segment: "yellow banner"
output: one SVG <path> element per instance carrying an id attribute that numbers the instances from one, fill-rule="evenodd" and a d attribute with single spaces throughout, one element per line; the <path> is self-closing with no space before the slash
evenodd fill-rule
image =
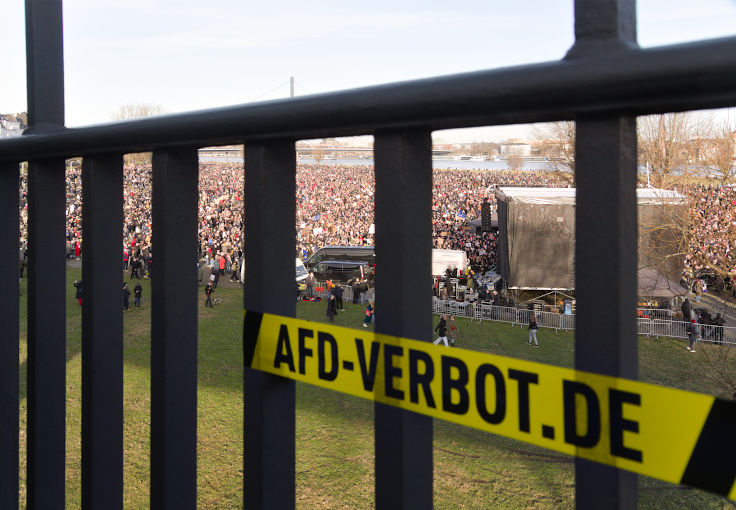
<path id="1" fill-rule="evenodd" d="M 687 484 L 735 499 L 736 457 L 736 404 L 705 395 L 618 378 L 456 348 L 449 349 L 425 342 L 303 320 L 255 312 L 245 312 L 244 341 L 245 363 L 248 367 L 504 436 L 677 484 Z"/>

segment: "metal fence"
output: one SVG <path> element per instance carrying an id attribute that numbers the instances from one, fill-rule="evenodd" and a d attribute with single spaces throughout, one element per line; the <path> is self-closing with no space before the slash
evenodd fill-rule
<path id="1" fill-rule="evenodd" d="M 654 319 L 669 320 L 673 320 L 673 316 L 676 314 L 672 310 L 666 309 L 652 308 L 648 308 L 639 307 L 637 310 L 637 316 L 640 318 Z"/>
<path id="2" fill-rule="evenodd" d="M 432 314 L 437 315 L 450 315 L 482 321 L 487 320 L 508 323 L 514 326 L 528 326 L 531 313 L 536 313 L 538 327 L 566 331 L 575 331 L 575 314 L 562 314 L 554 312 L 537 312 L 527 309 L 511 307 L 494 306 L 488 303 L 473 303 L 434 299 L 432 303 Z M 660 319 L 638 316 L 636 324 L 637 334 L 653 337 L 687 338 L 686 331 L 687 322 L 668 319 Z M 699 330 L 698 341 L 722 344 L 736 344 L 736 327 L 698 324 Z M 671 312 L 662 316 L 672 316 Z"/>
<path id="3" fill-rule="evenodd" d="M 576 0 L 575 5 L 575 45 L 559 61 L 421 80 L 314 96 L 74 129 L 65 129 L 62 0 L 26 0 L 27 70 L 29 129 L 23 137 L 0 140 L 0 322 L 0 509 L 17 509 L 19 482 L 19 315 L 18 284 L 19 162 L 28 161 L 28 211 L 29 245 L 26 473 L 29 510 L 65 507 L 66 424 L 65 197 L 64 158 L 82 157 L 85 307 L 82 312 L 82 503 L 84 508 L 123 508 L 123 325 L 119 290 L 121 246 L 123 153 L 153 151 L 153 241 L 158 269 L 152 282 L 151 381 L 151 507 L 189 510 L 196 507 L 197 453 L 197 148 L 222 144 L 245 143 L 245 309 L 294 317 L 294 290 L 296 140 L 359 135 L 374 135 L 377 298 L 383 311 L 376 331 L 402 337 L 431 338 L 431 288 L 418 285 L 411 275 L 430 273 L 432 224 L 431 134 L 433 130 L 487 125 L 576 120 L 576 369 L 622 377 L 637 378 L 636 333 L 636 214 L 636 115 L 736 105 L 736 37 L 642 50 L 636 40 L 636 7 L 633 0 Z M 295 384 L 291 381 L 246 369 L 244 373 L 244 495 L 247 509 L 289 509 L 295 507 Z M 432 419 L 378 403 L 375 407 L 375 500 L 377 509 L 433 507 Z M 635 508 L 637 476 L 576 458 L 576 508 Z M 602 288 L 612 306 L 604 316 L 594 314 Z M 517 320 L 517 312 L 499 311 L 500 320 Z M 481 315 L 494 312 L 480 306 Z"/>
<path id="4" fill-rule="evenodd" d="M 432 308 L 433 314 L 438 315 L 442 314 L 468 318 L 481 321 L 486 320 L 508 323 L 514 326 L 519 325 L 528 326 L 531 313 L 536 313 L 538 326 L 558 330 L 569 331 L 575 329 L 575 315 L 571 315 L 548 312 L 537 312 L 524 308 L 496 306 L 489 303 L 477 303 L 459 302 L 451 300 L 444 300 L 434 299 Z"/>
<path id="5" fill-rule="evenodd" d="M 687 338 L 686 329 L 688 323 L 681 321 L 672 321 L 657 319 L 650 320 L 644 319 L 638 319 L 637 324 L 637 331 L 639 335 L 658 337 Z M 698 324 L 699 333 L 697 341 L 721 344 L 736 344 L 736 328 L 727 326 L 723 326 Z"/>
<path id="6" fill-rule="evenodd" d="M 313 295 L 322 299 L 326 299 L 329 295 L 329 292 L 326 287 L 326 284 L 322 282 L 315 282 Z M 366 302 L 375 300 L 375 288 L 369 288 L 365 293 L 358 293 L 357 302 Z M 351 286 L 345 285 L 339 285 L 343 290 L 343 302 L 352 302 L 355 294 Z M 300 296 L 307 296 L 307 289 L 300 291 Z M 363 294 L 362 298 L 359 294 Z"/>

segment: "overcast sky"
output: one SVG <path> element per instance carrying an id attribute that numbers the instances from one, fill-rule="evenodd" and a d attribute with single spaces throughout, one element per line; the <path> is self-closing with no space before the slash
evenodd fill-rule
<path id="1" fill-rule="evenodd" d="M 539 0 L 453 2 L 428 0 L 354 2 L 282 0 L 278 2 L 243 0 L 221 0 L 207 3 L 200 0 L 65 0 L 64 5 L 66 126 L 77 126 L 110 121 L 113 112 L 126 103 L 159 103 L 168 113 L 288 97 L 290 76 L 295 76 L 297 96 L 423 77 L 560 59 L 573 42 L 573 1 Z M 638 35 L 641 46 L 655 46 L 736 34 L 736 0 L 639 0 Z M 0 83 L 0 113 L 20 112 L 26 110 L 24 0 L 0 0 L 0 60 L 3 71 Z M 446 141 L 498 140 L 527 134 L 526 128 L 505 126 L 438 133 Z"/>

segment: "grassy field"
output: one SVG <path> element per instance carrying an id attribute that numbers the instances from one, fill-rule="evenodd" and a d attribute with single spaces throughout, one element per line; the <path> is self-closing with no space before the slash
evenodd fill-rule
<path id="1" fill-rule="evenodd" d="M 438 420 L 434 421 L 434 484 L 436 509 L 472 508 L 574 508 L 574 470 L 572 458 L 551 451 Z M 213 309 L 204 307 L 204 292 L 200 292 L 199 330 L 198 451 L 198 508 L 241 508 L 243 432 L 242 399 L 242 290 L 219 288 L 217 294 L 224 302 Z M 374 502 L 373 403 L 298 382 L 297 395 L 296 479 L 298 508 L 373 508 Z M 147 508 L 149 495 L 150 331 L 150 282 L 143 280 L 143 307 L 125 312 L 125 430 L 125 508 Z M 682 340 L 640 338 L 640 378 L 644 381 L 728 397 L 733 393 L 728 382 L 733 379 L 734 353 L 730 349 L 702 345 L 695 356 L 687 351 Z M 480 324 L 458 318 L 458 345 L 465 348 L 569 367 L 573 365 L 574 334 L 541 329 L 539 350 L 526 346 L 526 330 L 488 322 Z M 82 277 L 79 269 L 67 271 L 67 508 L 80 508 L 81 338 L 81 309 L 74 298 L 73 281 Z M 642 477 L 640 481 L 640 508 L 701 509 L 731 508 L 729 501 L 689 488 L 673 486 Z M 25 474 L 25 385 L 26 349 L 24 332 L 21 341 L 21 471 Z M 363 307 L 346 303 L 347 311 L 335 317 L 337 325 L 360 327 Z M 299 303 L 298 317 L 318 321 L 324 321 L 325 303 Z M 21 297 L 21 331 L 25 331 L 25 299 Z M 21 479 L 21 499 L 25 507 L 25 480 Z M 20 288 L 25 296 L 25 281 Z"/>

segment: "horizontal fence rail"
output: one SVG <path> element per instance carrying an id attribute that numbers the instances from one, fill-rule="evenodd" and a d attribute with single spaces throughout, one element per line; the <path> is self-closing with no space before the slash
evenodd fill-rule
<path id="1" fill-rule="evenodd" d="M 736 104 L 736 37 L 657 48 L 625 50 L 594 59 L 586 58 L 476 72 L 290 99 L 55 131 L 0 141 L 0 160 L 23 160 L 29 157 L 65 156 L 69 157 L 102 152 L 136 152 L 171 146 L 200 146 L 276 138 L 313 138 L 372 134 L 378 130 L 414 127 L 438 129 L 573 119 L 575 115 L 623 112 L 634 115 L 731 106 Z"/>

